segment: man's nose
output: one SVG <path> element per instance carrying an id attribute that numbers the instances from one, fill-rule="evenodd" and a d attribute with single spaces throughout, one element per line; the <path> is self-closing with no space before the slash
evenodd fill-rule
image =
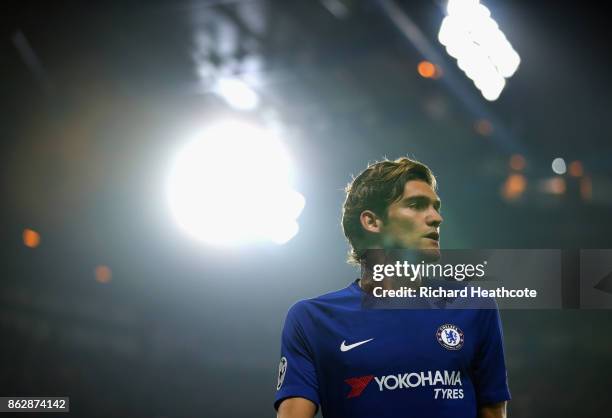
<path id="1" fill-rule="evenodd" d="M 438 227 L 443 221 L 443 219 L 441 215 L 438 211 L 433 208 L 431 208 L 427 218 L 426 221 L 429 226 Z"/>

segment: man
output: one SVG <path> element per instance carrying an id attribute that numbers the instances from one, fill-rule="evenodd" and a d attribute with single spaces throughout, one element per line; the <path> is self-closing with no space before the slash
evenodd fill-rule
<path id="1" fill-rule="evenodd" d="M 365 309 L 363 301 L 372 297 L 372 290 L 380 284 L 372 280 L 371 249 L 414 249 L 430 262 L 440 258 L 439 231 L 442 220 L 435 178 L 428 167 L 407 157 L 392 161 L 383 161 L 371 165 L 348 186 L 343 211 L 342 227 L 351 247 L 349 260 L 362 266 L 362 277 L 344 289 L 297 303 L 289 310 L 282 333 L 281 358 L 275 402 L 279 418 L 312 418 L 320 407 L 324 418 L 456 417 L 502 418 L 506 416 L 506 401 L 510 399 L 506 376 L 500 320 L 497 309 L 437 309 L 432 305 L 425 305 L 418 309 Z M 394 288 L 387 279 L 382 285 L 386 288 Z"/>

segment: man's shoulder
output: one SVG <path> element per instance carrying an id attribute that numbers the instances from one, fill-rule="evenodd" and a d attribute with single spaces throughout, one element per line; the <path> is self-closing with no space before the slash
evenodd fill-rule
<path id="1" fill-rule="evenodd" d="M 360 298 L 360 294 L 351 287 L 355 286 L 352 284 L 347 287 L 333 291 L 314 297 L 300 300 L 294 303 L 289 310 L 289 315 L 295 315 L 300 316 L 311 312 L 336 308 L 343 308 L 345 309 L 359 306 Z"/>

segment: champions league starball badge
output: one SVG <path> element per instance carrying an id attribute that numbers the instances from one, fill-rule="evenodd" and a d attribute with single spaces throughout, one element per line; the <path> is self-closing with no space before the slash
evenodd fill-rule
<path id="1" fill-rule="evenodd" d="M 277 390 L 280 390 L 281 387 L 286 373 L 287 367 L 287 361 L 286 357 L 282 357 L 279 364 L 278 377 L 277 386 Z"/>
<path id="2" fill-rule="evenodd" d="M 449 350 L 459 350 L 463 346 L 464 340 L 464 335 L 461 329 L 456 326 L 452 324 L 444 324 L 439 327 L 436 333 L 436 337 L 439 343 L 445 348 Z"/>

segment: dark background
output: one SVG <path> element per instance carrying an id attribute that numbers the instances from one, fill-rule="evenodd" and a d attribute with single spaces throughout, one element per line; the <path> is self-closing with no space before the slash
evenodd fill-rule
<path id="1" fill-rule="evenodd" d="M 0 386 L 1 396 L 70 396 L 73 417 L 163 417 L 272 416 L 281 327 L 287 310 L 294 301 L 346 286 L 359 273 L 343 262 L 347 251 L 339 223 L 344 185 L 370 161 L 409 155 L 427 163 L 437 175 L 443 206 L 442 246 L 446 248 L 610 248 L 612 196 L 612 110 L 608 16 L 597 3 L 489 1 L 485 4 L 523 60 L 497 101 L 486 102 L 436 40 L 444 10 L 442 2 L 395 2 L 416 25 L 436 54 L 426 57 L 392 22 L 378 1 L 340 0 L 341 12 L 331 13 L 327 1 L 203 1 L 85 2 L 5 1 L 0 7 L 1 37 L 0 48 L 0 165 L 1 169 Z M 245 115 L 254 120 L 276 118 L 283 127 L 295 163 L 296 189 L 307 198 L 298 235 L 284 245 L 263 244 L 221 249 L 194 241 L 176 226 L 169 213 L 163 188 L 171 155 L 184 141 L 185 127 L 207 122 L 232 111 L 206 87 L 221 73 L 246 75 L 256 73 L 261 106 Z M 511 390 L 509 417 L 592 417 L 606 415 L 611 377 L 612 313 L 602 310 L 502 311 Z M 544 183 L 554 176 L 550 164 L 555 157 L 581 161 L 584 173 L 577 178 L 564 174 L 565 192 L 547 193 Z M 430 58 L 443 70 L 440 79 L 424 79 L 416 71 L 419 61 Z M 526 189 L 511 199 L 503 191 L 510 174 L 524 175 Z M 21 242 L 24 227 L 40 232 L 40 246 L 30 249 Z M 113 273 L 108 284 L 95 280 L 94 268 L 106 264 Z M 522 154 L 526 168 L 517 171 L 508 166 L 511 155 Z M 236 188 L 252 187 L 247 172 Z M 491 130 L 476 129 L 486 120 Z"/>

